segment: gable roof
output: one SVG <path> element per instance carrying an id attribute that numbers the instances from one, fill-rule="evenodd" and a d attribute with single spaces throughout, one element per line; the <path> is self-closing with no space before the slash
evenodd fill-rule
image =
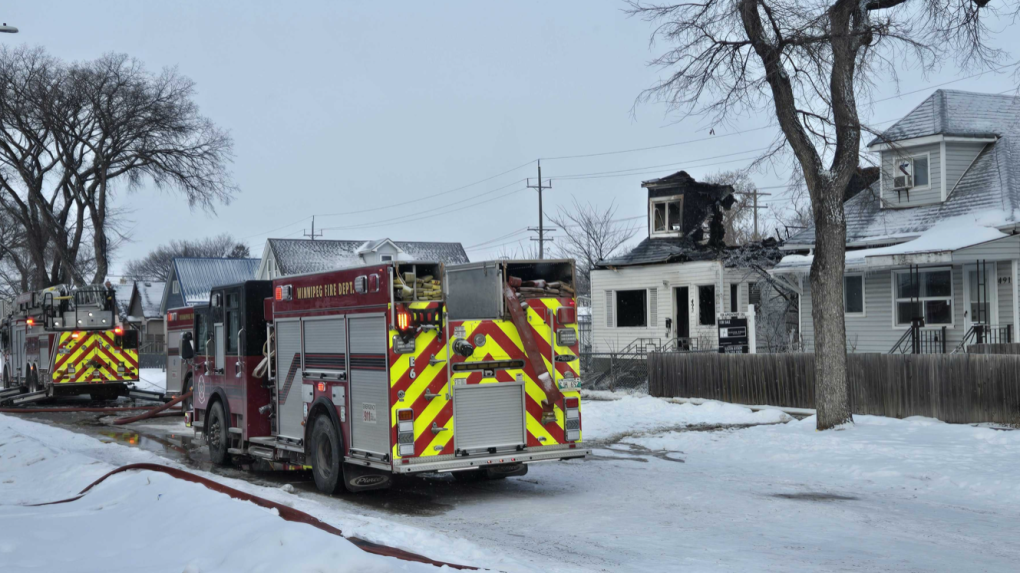
<path id="1" fill-rule="evenodd" d="M 939 222 L 950 218 L 973 214 L 980 217 L 990 226 L 1006 228 L 1017 224 L 1020 203 L 1020 99 L 1006 96 L 939 90 L 883 134 L 883 138 L 899 140 L 932 135 L 975 136 L 995 136 L 998 140 L 985 146 L 949 194 L 945 202 L 908 208 L 881 209 L 879 181 L 844 203 L 848 246 L 862 246 L 902 242 L 916 237 Z M 813 225 L 786 240 L 786 249 L 801 248 L 815 244 L 815 231 Z"/>
<path id="2" fill-rule="evenodd" d="M 934 92 L 913 110 L 870 142 L 869 146 L 885 142 L 892 142 L 934 135 L 969 137 L 994 137 L 1010 132 L 1017 132 L 1020 119 L 1020 98 L 1009 95 L 989 94 L 941 89 Z"/>
<path id="3" fill-rule="evenodd" d="M 173 276 L 178 282 L 180 292 L 184 299 L 186 305 L 190 305 L 206 303 L 213 287 L 242 282 L 253 278 L 261 260 L 256 258 L 175 258 L 172 263 L 173 269 Z M 164 289 L 164 300 L 169 289 Z"/>
<path id="4" fill-rule="evenodd" d="M 367 252 L 376 249 L 390 239 L 384 239 L 368 242 L 361 240 L 348 240 L 268 239 L 267 248 L 271 250 L 280 274 L 284 276 L 324 271 L 363 264 L 358 252 Z M 449 242 L 416 242 L 390 241 L 404 253 L 401 258 L 413 260 L 441 262 L 449 264 L 458 264 L 470 262 L 461 243 Z"/>
<path id="5" fill-rule="evenodd" d="M 121 283 L 111 281 L 115 294 L 115 303 L 117 308 L 118 316 L 123 320 L 130 315 L 130 305 L 134 290 L 134 282 Z"/>

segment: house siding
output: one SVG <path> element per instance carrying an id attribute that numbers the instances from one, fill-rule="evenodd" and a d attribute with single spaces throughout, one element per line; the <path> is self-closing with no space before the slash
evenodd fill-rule
<path id="1" fill-rule="evenodd" d="M 882 195 L 887 205 L 895 207 L 906 207 L 940 203 L 942 199 L 941 177 L 941 143 L 885 151 L 881 152 L 882 169 L 881 180 Z M 906 192 L 901 191 L 898 195 L 893 186 L 893 180 L 896 170 L 896 159 L 901 157 L 928 154 L 929 158 L 929 189 L 910 189 Z"/>
<path id="2" fill-rule="evenodd" d="M 974 161 L 987 144 L 983 143 L 974 143 L 946 142 L 945 147 L 946 156 L 945 160 L 947 197 L 952 192 L 968 168 L 972 165 Z"/>
<path id="3" fill-rule="evenodd" d="M 893 270 L 871 272 L 865 275 L 865 316 L 845 316 L 848 352 L 889 352 L 907 330 L 903 327 L 893 327 Z M 952 268 L 953 288 L 953 310 L 954 324 L 947 327 L 947 351 L 951 351 L 959 345 L 966 333 L 964 288 L 963 281 L 965 266 L 955 264 Z M 997 296 L 998 318 L 997 327 L 1013 323 L 1012 300 L 1014 287 L 1004 281 L 991 289 Z M 813 305 L 810 289 L 805 280 L 805 291 L 802 297 L 802 340 L 806 351 L 814 352 L 814 327 L 811 315 Z M 996 265 L 996 277 L 1012 277 L 1011 261 L 999 261 Z"/>
<path id="4" fill-rule="evenodd" d="M 161 313 L 165 314 L 166 310 L 185 306 L 183 294 L 183 290 L 179 287 L 177 293 L 174 293 L 173 285 L 178 279 L 176 271 L 171 264 L 171 271 L 166 283 L 166 291 L 165 302 L 161 308 Z"/>

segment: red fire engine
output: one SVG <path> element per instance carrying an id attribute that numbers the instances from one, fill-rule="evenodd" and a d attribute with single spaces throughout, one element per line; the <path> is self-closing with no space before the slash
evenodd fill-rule
<path id="1" fill-rule="evenodd" d="M 212 460 L 222 464 L 234 458 L 257 460 L 280 469 L 310 466 L 318 489 L 331 493 L 341 485 L 352 491 L 387 487 L 393 474 L 450 471 L 458 478 L 475 479 L 524 475 L 530 463 L 582 458 L 589 453 L 581 444 L 580 379 L 573 261 L 492 261 L 445 268 L 439 263 L 397 262 L 213 288 L 208 311 L 192 335 L 182 335 L 181 356 L 194 359 L 194 430 L 208 441 Z"/>
<path id="2" fill-rule="evenodd" d="M 19 404 L 56 396 L 88 394 L 97 399 L 109 399 L 136 392 L 131 383 L 138 380 L 138 332 L 119 325 L 115 302 L 115 292 L 111 287 L 102 285 L 69 286 L 59 285 L 38 291 L 23 293 L 15 299 L 12 312 L 0 325 L 0 346 L 3 352 L 3 388 L 0 392 L 0 402 Z"/>

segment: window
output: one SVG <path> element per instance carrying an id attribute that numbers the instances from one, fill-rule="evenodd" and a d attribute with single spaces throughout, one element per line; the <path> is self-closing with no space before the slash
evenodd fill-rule
<path id="1" fill-rule="evenodd" d="M 715 285 L 704 285 L 698 287 L 699 303 L 699 324 L 704 325 L 716 325 L 716 310 L 715 289 Z"/>
<path id="2" fill-rule="evenodd" d="M 382 262 L 386 262 L 394 260 L 393 259 L 392 255 L 381 255 L 380 258 Z"/>
<path id="3" fill-rule="evenodd" d="M 926 154 L 917 156 L 901 158 L 898 161 L 894 176 L 909 174 L 913 180 L 912 187 L 928 187 L 930 182 L 929 171 L 929 156 Z"/>
<path id="4" fill-rule="evenodd" d="M 238 350 L 238 337 L 240 326 L 240 319 L 239 298 L 238 294 L 234 293 L 226 295 L 226 304 L 227 340 L 227 352 L 235 354 Z"/>
<path id="5" fill-rule="evenodd" d="M 197 315 L 197 328 L 196 332 L 197 342 L 197 355 L 207 355 L 207 347 L 209 332 L 207 321 L 207 317 L 203 315 Z"/>
<path id="6" fill-rule="evenodd" d="M 730 285 L 730 312 L 734 313 L 739 312 L 738 308 L 739 306 L 738 302 L 739 296 L 739 283 L 734 283 Z"/>
<path id="7" fill-rule="evenodd" d="M 844 297 L 844 311 L 846 315 L 857 315 L 864 316 L 865 312 L 864 293 L 864 279 L 863 275 L 848 275 L 844 277 L 844 287 L 843 291 Z"/>
<path id="8" fill-rule="evenodd" d="M 652 202 L 653 212 L 653 233 L 674 233 L 682 230 L 682 223 L 681 218 L 683 197 L 679 197 L 666 200 Z"/>
<path id="9" fill-rule="evenodd" d="M 172 281 L 172 293 L 174 294 L 178 294 L 180 293 L 179 284 L 177 280 Z"/>
<path id="10" fill-rule="evenodd" d="M 899 326 L 909 326 L 913 318 L 923 318 L 927 326 L 953 324 L 952 307 L 952 277 L 950 269 L 938 269 L 936 270 L 921 270 L 920 272 L 900 271 L 895 272 L 895 324 Z"/>
<path id="11" fill-rule="evenodd" d="M 616 327 L 647 327 L 647 290 L 638 290 L 616 291 Z"/>

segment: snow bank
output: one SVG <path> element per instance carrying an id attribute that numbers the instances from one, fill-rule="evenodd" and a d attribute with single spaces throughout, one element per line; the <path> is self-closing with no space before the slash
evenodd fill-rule
<path id="1" fill-rule="evenodd" d="M 582 407 L 582 419 L 583 439 L 587 441 L 605 441 L 624 434 L 668 429 L 681 426 L 711 424 L 766 424 L 789 421 L 789 416 L 777 410 L 767 410 L 756 412 L 744 407 L 712 401 L 700 405 L 690 404 L 674 404 L 661 399 L 648 396 L 623 395 L 619 399 L 611 401 L 585 400 Z"/>

